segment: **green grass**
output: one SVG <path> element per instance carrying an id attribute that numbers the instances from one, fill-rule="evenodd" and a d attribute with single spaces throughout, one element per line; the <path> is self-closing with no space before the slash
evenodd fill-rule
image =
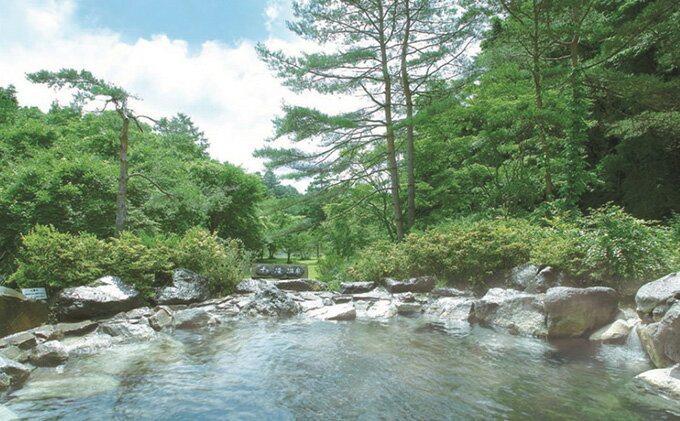
<path id="1" fill-rule="evenodd" d="M 292 258 L 290 264 L 300 264 L 307 265 L 308 269 L 308 279 L 318 279 L 318 260 L 314 259 L 302 260 Z M 284 256 L 283 258 L 265 259 L 260 259 L 256 261 L 257 263 L 276 264 L 288 264 L 287 260 Z"/>

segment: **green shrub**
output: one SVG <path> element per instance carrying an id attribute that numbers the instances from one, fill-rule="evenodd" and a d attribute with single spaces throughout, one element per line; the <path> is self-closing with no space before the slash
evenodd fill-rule
<path id="1" fill-rule="evenodd" d="M 239 240 L 224 240 L 206 230 L 195 228 L 188 231 L 179 241 L 174 261 L 176 266 L 188 269 L 207 277 L 210 281 L 211 287 L 213 291 L 225 294 L 231 292 L 235 286 L 249 270 L 250 255 Z"/>
<path id="2" fill-rule="evenodd" d="M 339 290 L 339 283 L 352 280 L 348 277 L 347 270 L 349 263 L 348 259 L 344 257 L 335 255 L 327 255 L 322 257 L 318 261 L 318 272 L 320 280 L 326 282 L 331 289 L 335 290 Z"/>
<path id="3" fill-rule="evenodd" d="M 478 221 L 460 220 L 425 232 L 409 234 L 402 243 L 377 242 L 365 249 L 347 270 L 347 275 L 353 279 L 378 281 L 385 277 L 405 278 L 410 276 L 431 275 L 451 284 L 479 287 L 496 275 L 519 264 L 531 262 L 539 266 L 553 266 L 569 273 L 573 279 L 583 285 L 607 285 L 615 287 L 638 285 L 678 269 L 680 261 L 680 240 L 670 229 L 630 216 L 619 207 L 608 205 L 591 212 L 588 216 L 571 217 L 562 215 L 540 223 L 517 219 L 490 219 Z"/>
<path id="4" fill-rule="evenodd" d="M 83 233 L 76 236 L 57 232 L 54 227 L 38 225 L 28 234 L 22 237 L 23 244 L 17 256 L 18 266 L 17 271 L 9 277 L 9 282 L 24 288 L 37 287 L 46 287 L 50 292 L 68 286 L 80 285 L 106 275 L 106 271 L 110 265 L 111 246 L 90 234 Z"/>
<path id="5" fill-rule="evenodd" d="M 153 288 L 170 282 L 173 268 L 183 267 L 207 277 L 213 292 L 229 293 L 247 269 L 250 257 L 239 240 L 223 240 L 206 230 L 192 228 L 182 238 L 161 236 L 141 237 L 129 232 L 122 233 L 119 237 L 104 241 L 86 233 L 75 235 L 60 233 L 50 226 L 38 226 L 23 238 L 23 243 L 17 259 L 17 270 L 8 281 L 20 287 L 46 287 L 53 292 L 62 288 L 84 285 L 102 276 L 109 275 L 118 276 L 131 283 L 148 298 L 152 295 Z"/>
<path id="6" fill-rule="evenodd" d="M 675 270 L 678 260 L 678 245 L 671 230 L 653 223 L 635 218 L 618 206 L 607 205 L 593 211 L 587 216 L 579 218 L 570 223 L 551 221 L 553 234 L 548 242 L 542 241 L 534 252 L 534 260 L 546 265 L 553 265 L 569 272 L 586 285 L 608 285 L 616 287 L 633 283 L 640 284 Z"/>
<path id="7" fill-rule="evenodd" d="M 411 234 L 401 244 L 377 243 L 364 251 L 348 271 L 356 279 L 377 281 L 386 276 L 401 278 L 410 276 L 431 275 L 450 283 L 463 283 L 478 287 L 493 275 L 529 260 L 533 237 L 539 229 L 522 220 L 510 219 L 474 221 L 461 221 L 453 223 L 424 232 Z"/>
<path id="8" fill-rule="evenodd" d="M 144 296 L 149 297 L 152 293 L 152 288 L 171 282 L 172 271 L 175 267 L 173 255 L 176 251 L 166 242 L 164 237 L 159 236 L 151 241 L 147 238 L 146 244 L 141 238 L 130 232 L 122 232 L 119 237 L 110 239 L 111 257 L 110 262 L 106 269 L 107 274 L 113 274 L 133 284 Z"/>

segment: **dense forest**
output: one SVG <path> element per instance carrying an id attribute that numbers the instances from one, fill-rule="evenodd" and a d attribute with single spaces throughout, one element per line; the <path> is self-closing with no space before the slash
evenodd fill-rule
<path id="1" fill-rule="evenodd" d="M 256 151 L 269 168 L 262 174 L 249 174 L 240 168 L 208 157 L 208 139 L 186 114 L 157 120 L 143 119 L 126 108 L 125 91 L 81 71 L 41 72 L 28 75 L 32 82 L 74 87 L 80 93 L 69 106 L 54 104 L 47 113 L 18 103 L 13 85 L 0 89 L 0 265 L 3 282 L 26 285 L 44 284 L 57 271 L 76 267 L 52 286 L 75 284 L 100 272 L 90 268 L 107 254 L 122 256 L 102 266 L 125 266 L 151 283 L 160 282 L 172 264 L 191 265 L 192 252 L 206 239 L 239 264 L 254 258 L 318 258 L 321 279 L 332 283 L 346 279 L 369 280 L 387 276 L 436 275 L 442 282 L 484 284 L 497 272 L 525 262 L 557 266 L 585 284 L 639 283 L 677 268 L 680 258 L 680 36 L 680 4 L 675 0 L 402 0 L 330 1 L 295 2 L 291 31 L 319 46 L 315 51 L 293 56 L 260 45 L 257 52 L 293 91 L 309 90 L 351 98 L 357 109 L 335 115 L 299 106 L 285 106 L 274 122 L 274 133 L 267 147 Z M 89 241 L 115 248 L 82 262 L 86 257 L 64 253 Z M 103 96 L 115 107 L 106 111 L 85 111 L 87 101 Z M 285 184 L 280 175 L 310 182 L 304 194 Z M 145 261 L 128 256 L 178 248 L 184 248 L 184 255 L 158 253 Z M 129 171 L 122 177 L 121 143 L 129 144 Z M 278 139 L 291 140 L 296 147 L 279 148 Z M 122 178 L 125 225 L 120 225 Z"/>

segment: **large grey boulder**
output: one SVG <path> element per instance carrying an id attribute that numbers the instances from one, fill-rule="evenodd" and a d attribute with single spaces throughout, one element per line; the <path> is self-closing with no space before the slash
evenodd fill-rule
<path id="1" fill-rule="evenodd" d="M 0 391 L 10 386 L 17 386 L 27 379 L 31 372 L 31 369 L 23 364 L 7 358 L 4 355 L 0 354 Z"/>
<path id="2" fill-rule="evenodd" d="M 110 336 L 116 338 L 117 341 L 129 342 L 134 341 L 141 341 L 150 339 L 154 337 L 155 332 L 146 321 L 133 323 L 132 321 L 126 320 L 110 320 L 100 325 L 98 329 L 99 332 Z"/>
<path id="3" fill-rule="evenodd" d="M 377 284 L 374 282 L 341 282 L 339 292 L 342 294 L 355 294 L 366 293 L 376 288 Z"/>
<path id="4" fill-rule="evenodd" d="M 389 292 L 393 293 L 402 293 L 406 292 L 421 293 L 426 293 L 431 291 L 434 287 L 436 281 L 434 277 L 428 276 L 421 276 L 423 277 L 418 277 L 400 281 L 390 278 L 385 278 L 383 281 Z"/>
<path id="5" fill-rule="evenodd" d="M 22 294 L 12 289 L 4 287 L 0 287 L 0 337 L 2 337 L 39 326 L 47 322 L 48 314 L 48 305 L 43 301 L 35 301 L 29 300 Z"/>
<path id="6" fill-rule="evenodd" d="M 64 363 L 68 359 L 69 355 L 65 346 L 58 341 L 48 341 L 37 346 L 30 355 L 29 359 L 32 364 L 36 366 L 56 366 Z"/>
<path id="7" fill-rule="evenodd" d="M 340 304 L 324 307 L 309 311 L 307 314 L 311 317 L 323 320 L 354 320 L 356 317 L 356 310 L 351 303 L 346 303 L 344 304 Z"/>
<path id="8" fill-rule="evenodd" d="M 557 287 L 548 289 L 544 301 L 547 318 L 548 336 L 553 337 L 578 337 L 589 333 L 613 321 L 618 313 L 618 303 L 619 297 L 617 292 L 611 288 L 605 287 L 575 288 L 567 287 Z"/>
<path id="9" fill-rule="evenodd" d="M 473 314 L 473 308 L 475 300 L 469 297 L 453 297 L 445 296 L 432 301 L 425 309 L 425 315 L 438 321 L 461 321 L 468 322 Z"/>
<path id="10" fill-rule="evenodd" d="M 117 277 L 107 276 L 97 280 L 86 286 L 67 288 L 61 291 L 56 298 L 57 315 L 61 321 L 77 321 L 111 316 L 141 306 L 143 302 L 143 298 L 135 288 Z"/>
<path id="11" fill-rule="evenodd" d="M 552 267 L 548 266 L 540 270 L 538 274 L 532 279 L 528 283 L 525 288 L 525 291 L 531 293 L 542 293 L 547 292 L 547 290 L 554 287 L 562 286 L 567 282 L 564 273 Z"/>
<path id="12" fill-rule="evenodd" d="M 264 288 L 271 285 L 271 281 L 266 280 L 262 279 L 245 279 L 236 286 L 234 292 L 238 294 L 244 294 L 255 293 L 260 292 Z"/>
<path id="13" fill-rule="evenodd" d="M 675 363 L 680 363 L 680 302 L 677 302 L 667 311 L 659 322 L 648 324 L 643 324 L 638 327 L 638 332 L 643 347 L 656 367 L 666 367 Z"/>
<path id="14" fill-rule="evenodd" d="M 247 314 L 256 315 L 280 317 L 288 317 L 300 313 L 301 309 L 300 305 L 288 295 L 273 285 L 266 285 L 260 292 L 256 293 L 248 303 L 243 306 L 242 312 Z"/>
<path id="15" fill-rule="evenodd" d="M 173 272 L 172 281 L 172 285 L 158 288 L 156 290 L 155 302 L 162 305 L 185 304 L 193 303 L 207 300 L 210 296 L 210 288 L 208 279 L 185 269 L 177 269 Z"/>
<path id="16" fill-rule="evenodd" d="M 478 322 L 507 329 L 513 333 L 542 337 L 547 336 L 547 330 L 545 322 L 545 314 L 542 296 L 530 294 L 511 289 L 491 288 L 486 295 L 474 303 L 474 320 Z"/>
<path id="17" fill-rule="evenodd" d="M 668 310 L 675 300 L 680 300 L 680 272 L 676 273 L 672 273 L 652 282 L 645 284 L 637 291 L 635 299 L 637 313 L 644 323 L 649 323 L 658 322 L 663 317 L 664 313 Z"/>
<path id="18" fill-rule="evenodd" d="M 274 286 L 282 290 L 301 291 L 323 291 L 329 289 L 326 283 L 315 280 L 309 279 L 290 279 L 288 280 L 281 280 L 273 282 Z"/>
<path id="19" fill-rule="evenodd" d="M 389 300 L 379 300 L 370 303 L 365 312 L 365 316 L 372 319 L 387 319 L 392 317 L 397 314 L 397 308 L 395 303 Z"/>
<path id="20" fill-rule="evenodd" d="M 534 279 L 539 272 L 540 271 L 540 267 L 530 264 L 524 264 L 515 267 L 511 269 L 509 275 L 508 280 L 508 284 L 516 288 L 523 290 L 527 288 Z"/>

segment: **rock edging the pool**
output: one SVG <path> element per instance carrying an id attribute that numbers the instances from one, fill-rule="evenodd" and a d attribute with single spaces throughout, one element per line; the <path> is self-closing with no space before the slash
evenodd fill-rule
<path id="1" fill-rule="evenodd" d="M 428 321 L 456 329 L 469 329 L 471 322 L 517 334 L 547 338 L 584 337 L 604 343 L 622 344 L 630 334 L 639 334 L 642 345 L 658 369 L 639 374 L 635 380 L 641 389 L 676 399 L 680 394 L 680 274 L 672 274 L 643 286 L 636 296 L 636 312 L 618 309 L 619 296 L 613 289 L 605 287 L 579 288 L 547 285 L 550 273 L 536 271 L 528 282 L 526 273 L 534 271 L 525 269 L 514 272 L 524 290 L 494 287 L 478 299 L 472 292 L 450 288 L 435 288 L 434 278 L 424 277 L 402 280 L 387 279 L 380 285 L 368 282 L 342 283 L 339 292 L 326 290 L 325 283 L 306 279 L 281 281 L 248 279 L 238 285 L 234 295 L 206 300 L 206 279 L 185 270 L 176 270 L 172 286 L 156 292 L 159 298 L 155 307 L 143 306 L 138 291 L 119 278 L 108 276 L 86 286 L 62 290 L 56 297 L 57 313 L 64 322 L 37 327 L 0 338 L 0 391 L 21 387 L 35 367 L 60 365 L 73 357 L 101 352 L 115 345 L 152 340 L 162 331 L 177 329 L 198 329 L 213 326 L 237 317 L 299 317 L 307 319 L 332 321 L 361 319 L 384 320 L 394 317 L 419 315 Z M 83 320 L 86 316 L 99 318 L 99 320 Z"/>

